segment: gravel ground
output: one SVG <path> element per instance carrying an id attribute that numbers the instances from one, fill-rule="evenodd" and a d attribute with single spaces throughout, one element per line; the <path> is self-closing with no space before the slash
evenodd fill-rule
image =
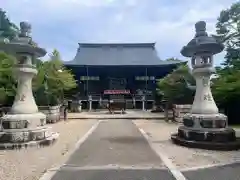
<path id="1" fill-rule="evenodd" d="M 67 152 L 73 148 L 75 144 L 92 126 L 97 120 L 72 120 L 67 122 L 60 122 L 56 124 L 52 124 L 53 131 L 60 133 L 59 139 L 54 145 L 47 147 L 40 148 L 36 147 L 25 149 L 18 150 L 14 150 L 0 151 L 0 180 L 38 180 L 43 173 L 48 169 L 64 162 L 68 156 Z"/>
<path id="2" fill-rule="evenodd" d="M 235 162 L 240 160 L 240 150 L 236 151 L 223 152 L 219 151 L 213 151 L 187 148 L 175 145 L 170 140 L 170 136 L 172 132 L 177 132 L 178 125 L 171 123 L 167 123 L 163 121 L 159 120 L 154 121 L 152 120 L 135 120 L 134 122 L 138 127 L 142 129 L 147 133 L 155 148 L 160 151 L 165 153 L 172 161 L 175 166 L 182 170 L 186 170 L 191 168 L 210 165 Z"/>

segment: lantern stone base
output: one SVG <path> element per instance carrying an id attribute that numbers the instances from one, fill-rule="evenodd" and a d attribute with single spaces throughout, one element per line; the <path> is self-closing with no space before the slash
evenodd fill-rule
<path id="1" fill-rule="evenodd" d="M 26 147 L 36 145 L 49 145 L 53 142 L 58 138 L 59 134 L 51 131 L 51 127 L 49 127 L 45 126 L 46 122 L 46 117 L 44 114 L 40 113 L 35 113 L 33 114 L 8 114 L 4 116 L 1 118 L 0 137 L 0 149 L 10 149 Z"/>
<path id="2" fill-rule="evenodd" d="M 236 138 L 235 131 L 231 128 L 212 129 L 208 128 L 195 129 L 184 126 L 180 126 L 178 129 L 178 133 L 172 134 L 171 136 L 171 140 L 176 144 L 192 148 L 198 148 L 212 150 L 223 150 L 227 151 L 232 150 L 236 150 L 240 149 L 240 138 Z"/>
<path id="3" fill-rule="evenodd" d="M 196 114 L 188 113 L 183 116 L 183 125 L 186 127 L 197 129 L 215 129 L 219 129 L 226 128 L 227 126 L 227 116 L 223 114 L 219 113 L 213 114 Z"/>
<path id="4" fill-rule="evenodd" d="M 58 138 L 59 134 L 57 133 L 52 133 L 49 137 L 39 140 L 26 142 L 22 142 L 14 143 L 10 142 L 2 143 L 1 141 L 0 145 L 0 149 L 18 149 L 31 147 L 35 146 L 39 146 L 39 147 L 52 145 Z M 1 137 L 1 132 L 0 135 Z"/>

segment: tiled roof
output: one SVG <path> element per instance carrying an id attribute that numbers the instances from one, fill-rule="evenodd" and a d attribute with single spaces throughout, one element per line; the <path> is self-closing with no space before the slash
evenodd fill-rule
<path id="1" fill-rule="evenodd" d="M 65 62 L 66 65 L 122 65 L 160 65 L 175 64 L 179 62 L 173 61 L 163 61 L 158 57 L 157 52 L 155 48 L 155 43 L 120 43 L 116 44 L 112 43 L 108 44 L 96 43 L 79 43 L 79 47 L 77 53 L 75 57 L 72 61 Z"/>

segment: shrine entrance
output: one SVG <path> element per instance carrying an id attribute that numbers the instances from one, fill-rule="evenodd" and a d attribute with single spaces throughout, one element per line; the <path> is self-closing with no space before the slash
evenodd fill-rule
<path id="1" fill-rule="evenodd" d="M 125 113 L 126 107 L 126 95 L 130 94 L 130 90 L 126 90 L 126 88 L 127 80 L 124 78 L 115 78 L 109 77 L 109 89 L 105 90 L 104 92 L 104 96 L 107 96 L 108 100 L 108 108 L 110 113 L 115 113 L 115 111 L 120 111 L 121 113 Z"/>
<path id="2" fill-rule="evenodd" d="M 118 78 L 110 77 L 108 78 L 109 82 L 109 89 L 112 90 L 122 90 L 126 88 L 127 80 L 126 78 Z"/>
<path id="3" fill-rule="evenodd" d="M 109 99 L 112 100 L 118 100 L 123 101 L 124 99 L 124 94 L 118 93 L 116 92 L 119 91 L 126 90 L 126 85 L 127 81 L 126 78 L 117 78 L 109 77 L 109 90 L 114 90 L 116 91 L 111 91 L 113 92 L 109 93 Z M 117 93 L 114 93 L 115 92 Z"/>

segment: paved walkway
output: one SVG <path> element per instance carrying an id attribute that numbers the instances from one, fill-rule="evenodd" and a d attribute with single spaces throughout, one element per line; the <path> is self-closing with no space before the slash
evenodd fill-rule
<path id="1" fill-rule="evenodd" d="M 236 151 L 214 151 L 189 148 L 184 147 L 175 145 L 170 141 L 170 137 L 171 133 L 177 132 L 178 125 L 172 123 L 168 123 L 160 121 L 136 120 L 132 122 L 134 122 L 138 128 L 142 129 L 151 143 L 151 145 L 156 152 L 164 154 L 166 158 L 168 158 L 175 167 L 170 167 L 170 169 L 177 169 L 182 172 L 183 176 L 188 180 L 240 180 L 240 150 Z"/>
<path id="2" fill-rule="evenodd" d="M 98 111 L 75 113 L 69 113 L 68 115 L 68 119 L 162 119 L 163 121 L 164 117 L 164 113 L 151 113 L 150 111 L 134 110 L 126 110 L 126 114 L 122 114 L 118 113 L 114 114 L 109 114 L 109 112 L 105 110 L 100 110 L 102 111 Z"/>
<path id="3" fill-rule="evenodd" d="M 228 180 L 240 180 L 240 163 L 231 163 L 233 164 L 219 166 L 215 167 L 200 169 L 192 171 L 189 171 L 183 172 L 184 176 L 189 180 Z"/>
<path id="4" fill-rule="evenodd" d="M 162 157 L 156 148 L 154 148 L 154 142 L 148 139 L 152 147 L 152 149 L 145 137 L 147 135 L 142 132 L 142 133 L 132 121 L 120 119 L 114 120 L 111 119 L 107 120 L 102 120 L 98 126 L 82 145 L 74 152 L 68 160 L 54 175 L 50 180 L 203 180 L 201 179 L 211 180 L 215 179 L 222 180 L 240 180 L 240 163 L 233 163 L 229 165 L 220 166 L 216 166 L 208 168 L 187 170 L 178 171 L 176 167 L 172 163 L 170 158 L 162 154 Z M 175 151 L 176 155 L 182 152 Z M 184 158 L 188 157 L 183 154 Z M 166 168 L 167 165 L 169 169 Z"/>
<path id="5" fill-rule="evenodd" d="M 167 169 L 159 157 L 150 147 L 147 141 L 135 125 L 130 120 L 109 120 L 107 121 L 102 121 L 97 128 L 79 148 L 75 152 L 61 169 L 53 176 L 52 180 L 161 180 L 176 180 Z"/>

